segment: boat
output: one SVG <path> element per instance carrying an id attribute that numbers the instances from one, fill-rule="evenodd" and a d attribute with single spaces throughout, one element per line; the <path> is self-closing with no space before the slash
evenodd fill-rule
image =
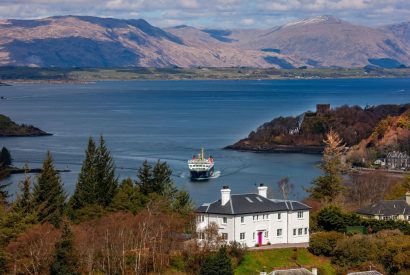
<path id="1" fill-rule="evenodd" d="M 208 179 L 212 177 L 214 173 L 214 160 L 212 156 L 205 158 L 204 151 L 204 149 L 202 149 L 201 153 L 198 154 L 198 156 L 193 155 L 192 159 L 188 160 L 188 166 L 190 173 L 191 180 L 204 180 Z"/>

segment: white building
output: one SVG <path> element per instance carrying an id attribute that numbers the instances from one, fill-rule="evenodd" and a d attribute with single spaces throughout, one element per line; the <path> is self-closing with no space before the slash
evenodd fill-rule
<path id="1" fill-rule="evenodd" d="M 203 231 L 212 223 L 216 223 L 219 228 L 219 232 L 227 242 L 236 241 L 249 247 L 271 244 L 281 244 L 304 243 L 309 242 L 309 206 L 297 201 L 268 199 L 267 196 L 267 187 L 262 184 L 258 188 L 258 194 L 231 194 L 231 190 L 225 185 L 221 191 L 221 199 L 211 203 L 204 204 L 196 209 L 197 217 L 197 228 L 199 239 L 205 238 Z"/>

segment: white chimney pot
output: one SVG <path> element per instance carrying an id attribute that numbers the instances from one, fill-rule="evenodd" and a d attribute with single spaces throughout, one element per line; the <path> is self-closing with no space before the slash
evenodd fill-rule
<path id="1" fill-rule="evenodd" d="M 258 187 L 258 195 L 263 196 L 261 197 L 267 198 L 267 191 L 268 187 L 266 186 L 263 185 L 265 184 L 260 184 Z"/>
<path id="2" fill-rule="evenodd" d="M 222 206 L 223 206 L 230 201 L 231 197 L 230 192 L 231 194 L 231 191 L 228 186 L 224 186 L 221 190 L 221 202 Z"/>

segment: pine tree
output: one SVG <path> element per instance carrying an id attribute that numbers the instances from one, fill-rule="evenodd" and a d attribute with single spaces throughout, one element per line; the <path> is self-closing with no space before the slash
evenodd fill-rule
<path id="1" fill-rule="evenodd" d="M 33 203 L 33 197 L 31 191 L 31 178 L 26 174 L 24 179 L 19 183 L 20 192 L 17 196 L 16 205 L 17 208 L 24 213 L 28 213 L 33 211 L 32 205 Z"/>
<path id="2" fill-rule="evenodd" d="M 202 275 L 233 275 L 233 272 L 230 258 L 229 257 L 225 246 L 222 246 L 216 254 L 208 256 L 206 258 L 201 266 L 199 274 Z"/>
<path id="3" fill-rule="evenodd" d="M 53 160 L 51 153 L 47 151 L 47 156 L 43 163 L 42 171 L 38 177 L 36 184 L 34 185 L 33 196 L 33 202 L 34 206 L 38 213 L 38 217 L 40 222 L 49 222 L 54 225 L 58 226 L 62 218 L 65 205 L 66 196 L 61 179 L 58 173 L 54 167 Z"/>
<path id="4" fill-rule="evenodd" d="M 165 161 L 162 163 L 158 160 L 156 164 L 153 169 L 153 192 L 154 192 L 162 196 L 164 196 L 168 198 L 173 198 L 175 195 L 177 191 L 173 182 L 171 178 L 172 172 L 172 171 Z"/>
<path id="5" fill-rule="evenodd" d="M 194 208 L 194 205 L 192 201 L 188 192 L 183 190 L 177 192 L 173 201 L 172 205 L 172 209 L 177 212 L 181 214 L 188 214 L 192 212 Z"/>
<path id="6" fill-rule="evenodd" d="M 97 152 L 96 145 L 93 139 L 89 137 L 85 160 L 83 162 L 81 170 L 79 174 L 78 179 L 74 193 L 70 200 L 70 207 L 75 210 L 80 209 L 85 206 L 98 203 L 98 191 L 97 173 L 96 168 L 97 160 L 96 162 Z"/>
<path id="7" fill-rule="evenodd" d="M 81 274 L 77 271 L 78 267 L 78 263 L 74 249 L 73 244 L 73 235 L 71 231 L 70 226 L 67 222 L 65 222 L 62 231 L 62 235 L 60 241 L 56 243 L 56 253 L 54 261 L 50 267 L 50 275 L 70 275 Z"/>
<path id="8" fill-rule="evenodd" d="M 6 147 L 3 147 L 0 153 L 0 166 L 3 167 L 7 167 L 12 165 L 12 158 L 10 153 Z"/>
<path id="9" fill-rule="evenodd" d="M 313 198 L 318 199 L 322 199 L 326 202 L 329 202 L 336 198 L 343 188 L 341 184 L 342 182 L 342 166 L 341 159 L 345 146 L 342 140 L 337 133 L 332 130 L 326 136 L 324 153 L 322 161 L 321 168 L 324 173 L 324 175 L 318 177 L 312 182 L 313 186 L 307 190 Z"/>
<path id="10" fill-rule="evenodd" d="M 145 202 L 145 198 L 141 194 L 138 189 L 130 178 L 123 180 L 119 188 L 117 193 L 113 199 L 110 206 L 110 210 L 115 211 L 127 211 L 131 212 L 135 214 L 144 206 Z"/>
<path id="11" fill-rule="evenodd" d="M 110 153 L 107 148 L 103 137 L 101 135 L 100 139 L 100 143 L 97 152 L 96 166 L 97 170 L 96 177 L 98 185 L 98 201 L 100 205 L 104 206 L 108 206 L 111 202 L 115 195 L 118 187 L 118 179 L 115 175 L 115 165 Z"/>
<path id="12" fill-rule="evenodd" d="M 140 168 L 139 167 L 137 178 L 138 176 L 137 184 L 139 187 L 141 193 L 146 196 L 151 193 L 153 192 L 153 183 L 152 166 L 147 162 L 149 161 L 145 160 Z"/>

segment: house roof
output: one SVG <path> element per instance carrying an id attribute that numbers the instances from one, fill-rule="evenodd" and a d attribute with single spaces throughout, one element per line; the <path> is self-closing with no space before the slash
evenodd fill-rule
<path id="1" fill-rule="evenodd" d="M 387 158 L 409 158 L 409 157 L 406 153 L 397 151 L 392 151 L 394 152 L 390 152 L 387 154 Z"/>
<path id="2" fill-rule="evenodd" d="M 314 274 L 310 271 L 304 268 L 298 268 L 300 269 L 295 269 L 281 270 L 277 270 L 270 273 L 268 274 L 281 275 L 310 275 Z"/>
<path id="3" fill-rule="evenodd" d="M 283 200 L 278 200 L 268 199 L 264 197 L 257 194 L 233 194 L 230 199 L 226 204 L 222 206 L 220 199 L 212 203 L 204 204 L 197 208 L 196 213 L 203 213 L 216 214 L 235 215 L 244 214 L 261 213 L 270 212 L 289 211 L 307 210 L 311 208 L 307 205 L 297 201 Z"/>
<path id="4" fill-rule="evenodd" d="M 362 208 L 357 211 L 358 214 L 369 215 L 379 215 L 383 216 L 402 215 L 410 215 L 410 206 L 406 201 L 406 197 L 404 197 L 397 200 L 387 200 L 378 202 L 366 207 Z"/>
<path id="5" fill-rule="evenodd" d="M 372 270 L 372 271 L 356 272 L 349 273 L 346 275 L 383 275 L 383 274 L 377 271 Z"/>

